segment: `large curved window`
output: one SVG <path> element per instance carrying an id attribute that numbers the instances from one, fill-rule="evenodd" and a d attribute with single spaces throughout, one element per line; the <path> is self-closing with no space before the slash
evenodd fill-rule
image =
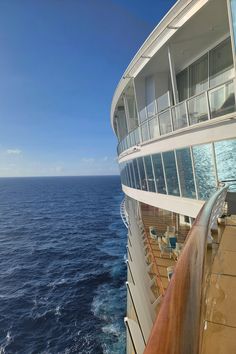
<path id="1" fill-rule="evenodd" d="M 186 148 L 182 149 L 176 150 L 177 163 L 179 175 L 180 184 L 182 195 L 183 197 L 196 198 L 196 193 L 195 189 L 193 173 L 191 155 L 190 150 L 189 148 Z"/>
<path id="2" fill-rule="evenodd" d="M 148 187 L 149 191 L 154 192 L 156 192 L 155 184 L 154 179 L 153 170 L 152 165 L 151 156 L 145 156 L 144 159 L 145 166 L 146 170 L 147 178 Z"/>
<path id="3" fill-rule="evenodd" d="M 134 158 L 133 163 L 134 171 L 136 183 L 136 187 L 137 189 L 141 189 L 140 177 L 139 174 L 137 160 L 135 159 Z"/>
<path id="4" fill-rule="evenodd" d="M 164 152 L 163 155 L 164 166 L 165 170 L 166 180 L 167 184 L 168 194 L 179 196 L 180 195 L 179 190 L 178 181 L 177 172 L 176 168 L 175 155 L 173 151 L 168 151 L 170 152 Z"/>
<path id="5" fill-rule="evenodd" d="M 162 194 L 166 194 L 166 189 L 165 180 L 164 176 L 162 163 L 161 154 L 154 154 L 153 156 L 152 154 L 153 168 L 154 176 L 156 183 L 157 192 Z"/>
<path id="6" fill-rule="evenodd" d="M 147 185 L 147 183 L 145 171 L 143 162 L 143 158 L 141 157 L 137 159 L 138 163 L 138 164 L 140 175 L 141 186 L 142 190 L 148 191 L 146 190 L 148 190 Z"/>
<path id="7" fill-rule="evenodd" d="M 236 140 L 225 140 L 227 141 L 222 141 L 214 143 L 215 149 L 216 160 L 218 177 L 219 181 L 235 179 L 236 177 Z"/>
<path id="8" fill-rule="evenodd" d="M 207 200 L 215 191 L 217 187 L 217 181 L 236 180 L 236 139 L 234 139 L 190 147 L 149 155 L 135 159 L 120 163 L 121 180 L 123 185 L 142 190 L 194 199 Z"/>
<path id="9" fill-rule="evenodd" d="M 199 199 L 206 200 L 210 197 L 215 190 L 216 186 L 216 179 L 214 166 L 212 144 L 207 144 L 205 145 L 193 146 L 193 153 L 195 173 Z"/>

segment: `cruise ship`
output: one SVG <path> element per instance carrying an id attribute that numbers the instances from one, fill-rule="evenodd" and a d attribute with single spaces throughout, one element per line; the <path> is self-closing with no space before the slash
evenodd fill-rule
<path id="1" fill-rule="evenodd" d="M 117 150 L 123 191 L 126 197 L 121 205 L 121 215 L 128 231 L 127 246 L 127 313 L 125 319 L 127 335 L 127 354 L 236 354 L 236 348 L 236 180 L 236 112 L 235 100 L 236 0 L 178 0 L 146 40 L 129 65 L 119 82 L 113 97 L 111 108 L 111 123 L 118 140 Z"/>

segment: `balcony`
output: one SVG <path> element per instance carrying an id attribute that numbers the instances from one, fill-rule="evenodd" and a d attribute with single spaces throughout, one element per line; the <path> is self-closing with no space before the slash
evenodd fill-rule
<path id="1" fill-rule="evenodd" d="M 137 145 L 150 141 L 155 140 L 162 136 L 168 135 L 174 132 L 188 127 L 197 125 L 203 122 L 227 115 L 228 114 L 235 112 L 235 98 L 234 87 L 235 83 L 233 79 L 217 86 L 192 97 L 176 105 L 170 107 L 149 118 L 137 128 L 129 133 L 118 145 L 117 151 L 119 155 L 125 151 Z"/>

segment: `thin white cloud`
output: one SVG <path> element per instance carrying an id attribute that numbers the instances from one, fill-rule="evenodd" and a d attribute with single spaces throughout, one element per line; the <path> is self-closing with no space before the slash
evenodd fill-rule
<path id="1" fill-rule="evenodd" d="M 94 163 L 95 161 L 95 159 L 93 158 L 83 158 L 80 160 L 84 163 Z"/>
<path id="2" fill-rule="evenodd" d="M 19 149 L 7 149 L 6 151 L 8 155 L 18 155 L 22 154 L 22 151 Z"/>

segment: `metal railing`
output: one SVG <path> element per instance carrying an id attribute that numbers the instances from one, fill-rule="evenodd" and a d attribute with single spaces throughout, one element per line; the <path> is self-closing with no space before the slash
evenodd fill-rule
<path id="1" fill-rule="evenodd" d="M 221 216 L 227 192 L 228 186 L 224 186 L 213 195 L 205 204 L 200 211 L 188 235 L 184 249 L 177 263 L 170 283 L 168 287 L 159 312 L 150 335 L 144 354 L 199 354 L 199 350 L 201 346 L 201 334 L 203 330 L 203 315 L 205 310 L 204 301 L 207 284 L 206 280 L 207 276 L 206 269 L 206 256 L 208 237 L 210 234 L 212 226 L 217 223 L 217 218 Z"/>
<path id="2" fill-rule="evenodd" d="M 125 198 L 124 198 L 121 203 L 120 206 L 120 215 L 123 222 L 127 229 L 128 229 L 129 222 L 128 215 L 127 210 L 126 212 L 125 202 L 126 202 Z"/>
<path id="3" fill-rule="evenodd" d="M 134 146 L 138 145 L 152 139 L 157 139 L 156 133 L 153 137 L 153 126 L 150 130 L 150 124 L 153 119 L 156 119 L 156 132 L 157 130 L 160 137 L 178 130 L 201 123 L 205 121 L 231 113 L 235 111 L 234 80 L 234 78 L 224 83 L 216 86 L 191 97 L 182 102 L 168 108 L 158 113 L 151 117 L 149 117 L 138 127 L 127 135 L 118 145 L 117 150 L 118 156 L 123 152 Z M 217 99 L 221 96 L 221 100 Z"/>

